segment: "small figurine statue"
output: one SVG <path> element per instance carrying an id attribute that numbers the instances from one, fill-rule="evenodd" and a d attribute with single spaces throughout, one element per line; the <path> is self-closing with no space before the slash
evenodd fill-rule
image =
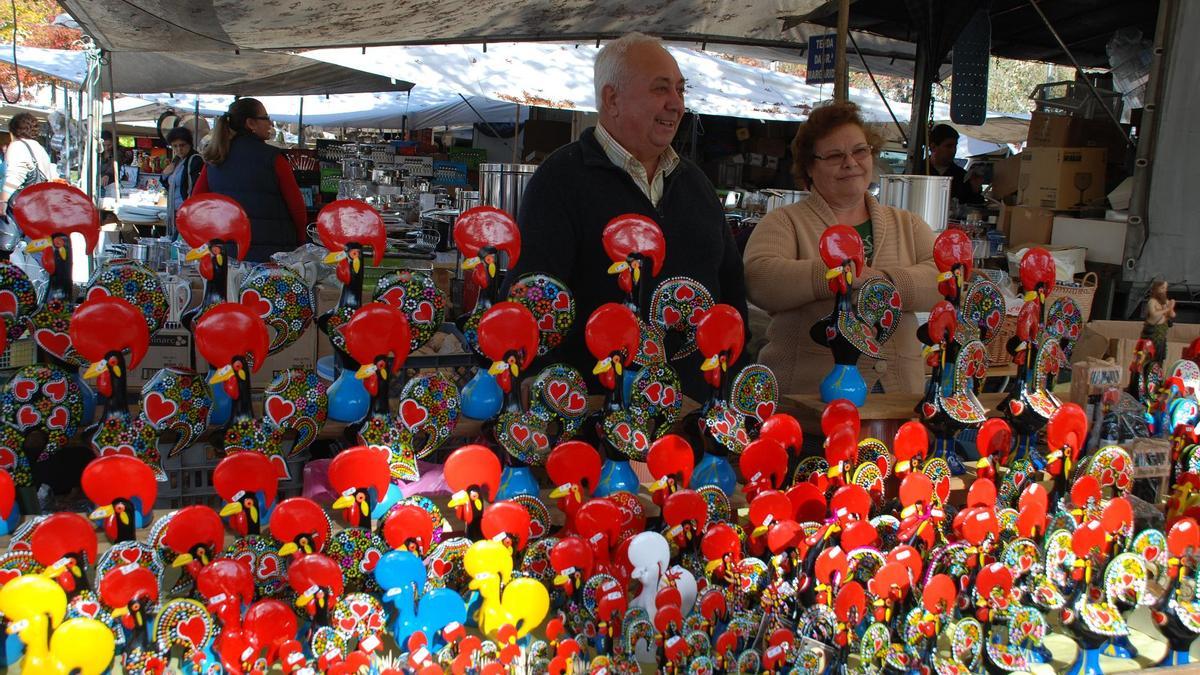
<path id="1" fill-rule="evenodd" d="M 1175 300 L 1168 299 L 1168 283 L 1162 279 L 1152 282 L 1146 303 L 1145 316 L 1140 338 L 1151 340 L 1154 346 L 1154 352 L 1151 358 L 1161 365 L 1166 357 L 1167 337 L 1169 329 L 1173 324 L 1176 317 Z"/>

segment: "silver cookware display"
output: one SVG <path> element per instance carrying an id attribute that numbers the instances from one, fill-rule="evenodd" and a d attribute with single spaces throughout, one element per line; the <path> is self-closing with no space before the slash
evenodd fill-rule
<path id="1" fill-rule="evenodd" d="M 951 183 L 951 177 L 910 175 L 880 175 L 879 180 L 879 200 L 882 204 L 910 211 L 918 215 L 936 232 L 941 232 L 946 228 L 949 214 Z"/>

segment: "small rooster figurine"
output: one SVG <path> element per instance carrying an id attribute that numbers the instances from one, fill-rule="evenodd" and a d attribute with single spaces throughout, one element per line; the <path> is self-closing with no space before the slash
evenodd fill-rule
<path id="1" fill-rule="evenodd" d="M 700 431 L 705 442 L 704 456 L 698 463 L 691 481 L 694 488 L 712 484 L 728 494 L 733 494 L 736 487 L 736 475 L 728 459 L 728 454 L 740 454 L 750 439 L 745 427 L 745 418 L 728 404 L 729 371 L 740 358 L 744 346 L 745 330 L 742 316 L 731 305 L 717 304 L 702 317 L 697 327 L 696 339 L 698 347 L 705 360 L 701 366 L 706 382 L 710 385 L 712 393 L 699 412 Z"/>
<path id="2" fill-rule="evenodd" d="M 94 598 L 87 574 L 87 568 L 97 560 L 97 539 L 93 528 L 87 519 L 76 513 L 61 512 L 49 515 L 37 523 L 30 538 L 30 547 L 37 562 L 45 568 L 42 574 L 57 581 L 67 595 L 69 602 L 83 594 Z"/>
<path id="3" fill-rule="evenodd" d="M 100 521 L 110 543 L 137 542 L 137 530 L 150 524 L 157 495 L 157 483 L 151 469 L 141 461 L 128 455 L 117 454 L 100 457 L 93 460 L 85 468 L 81 478 L 81 488 L 95 507 L 89 518 Z"/>
<path id="4" fill-rule="evenodd" d="M 575 534 L 575 515 L 599 484 L 602 467 L 600 455 L 591 445 L 582 441 L 569 441 L 557 445 L 547 458 L 546 469 L 552 483 L 556 486 L 548 496 L 557 501 L 557 506 L 564 516 L 562 535 Z"/>
<path id="5" fill-rule="evenodd" d="M 639 318 L 641 345 L 637 362 L 642 365 L 665 362 L 667 355 L 664 343 L 665 333 L 660 324 L 641 321 L 645 309 L 649 309 L 653 284 L 649 282 L 658 277 L 664 263 L 666 252 L 665 240 L 659 225 L 645 216 L 638 214 L 625 214 L 613 218 L 602 231 L 602 242 L 606 253 L 612 262 L 608 270 L 609 274 L 617 275 L 618 286 L 625 295 L 625 303 Z M 631 379 L 634 374 L 631 369 L 626 371 Z"/>
<path id="6" fill-rule="evenodd" d="M 142 311 L 122 299 L 110 296 L 100 296 L 87 301 L 74 311 L 69 331 L 75 348 L 90 364 L 82 376 L 86 379 L 96 378 L 98 392 L 105 402 L 105 409 L 98 428 L 91 436 L 91 447 L 98 456 L 112 454 L 130 454 L 145 462 L 154 472 L 156 478 L 164 482 L 167 478 L 157 447 L 157 433 L 144 417 L 130 414 L 127 398 L 126 379 L 130 371 L 138 366 L 149 348 L 149 333 Z"/>
<path id="7" fill-rule="evenodd" d="M 201 568 L 212 562 L 223 547 L 225 532 L 220 516 L 210 507 L 199 505 L 192 505 L 179 510 L 168 522 L 161 540 L 163 547 L 173 555 L 171 565 L 176 568 L 183 567 L 193 579 Z"/>
<path id="8" fill-rule="evenodd" d="M 963 346 L 974 340 L 980 341 L 987 347 L 998 334 L 1005 308 L 1003 294 L 995 283 L 984 277 L 972 279 L 973 263 L 973 247 L 969 238 L 964 231 L 957 229 L 947 229 L 939 235 L 934 244 L 934 260 L 939 272 L 938 288 L 944 298 L 956 308 L 958 315 L 957 343 Z M 946 357 L 951 361 L 956 355 L 952 352 Z"/>
<path id="9" fill-rule="evenodd" d="M 329 466 L 329 479 L 331 487 L 340 494 L 331 507 L 334 511 L 341 511 L 347 525 L 373 532 L 373 520 L 382 518 L 400 498 L 399 488 L 390 482 L 391 474 L 386 453 L 378 449 L 363 446 L 343 451 L 334 457 Z"/>
<path id="10" fill-rule="evenodd" d="M 602 409 L 596 413 L 596 427 L 605 449 L 605 461 L 595 496 L 602 497 L 621 491 L 637 493 L 638 488 L 637 478 L 629 464 L 629 459 L 644 460 L 652 441 L 647 432 L 644 418 L 639 409 L 628 407 L 624 396 L 623 373 L 636 361 L 640 347 L 640 327 L 637 317 L 629 307 L 615 303 L 607 303 L 597 308 L 588 319 L 585 328 L 585 341 L 589 350 L 598 361 L 592 372 L 608 392 Z"/>
<path id="11" fill-rule="evenodd" d="M 299 558 L 310 554 L 323 552 L 332 532 L 332 524 L 329 517 L 317 503 L 305 497 L 294 497 L 281 501 L 273 510 L 270 525 L 270 534 L 282 544 L 278 552 L 279 556 Z"/>
<path id="12" fill-rule="evenodd" d="M 448 505 L 454 509 L 457 516 L 466 526 L 465 536 L 473 542 L 482 539 L 482 515 L 486 505 L 495 500 L 501 480 L 500 464 L 494 453 L 487 448 L 479 445 L 468 445 L 455 450 L 447 459 L 444 465 L 444 474 L 447 484 L 454 492 Z"/>
<path id="13" fill-rule="evenodd" d="M 998 407 L 1013 428 L 1015 447 L 1012 457 L 1013 461 L 1031 460 L 1038 469 L 1044 461 L 1036 452 L 1037 435 L 1059 406 L 1059 402 L 1045 388 L 1051 370 L 1057 368 L 1060 362 L 1061 349 L 1055 341 L 1042 339 L 1042 316 L 1045 299 L 1055 286 L 1055 265 L 1053 257 L 1045 249 L 1033 248 L 1026 252 L 1020 264 L 1020 280 L 1025 293 L 1025 302 L 1018 316 L 1017 333 L 1007 346 L 1018 366 L 1013 388 Z"/>
<path id="14" fill-rule="evenodd" d="M 373 265 L 377 267 L 383 259 L 386 247 L 386 229 L 382 219 L 374 209 L 363 202 L 352 200 L 337 200 L 324 207 L 318 215 L 317 227 L 320 240 L 330 252 L 324 262 L 335 264 L 337 276 L 343 285 L 338 305 L 317 318 L 317 325 L 329 338 L 337 358 L 340 374 L 328 391 L 329 418 L 336 421 L 348 423 L 358 422 L 368 413 L 370 398 L 361 381 L 355 377 L 360 364 L 346 351 L 344 341 L 337 328 L 349 321 L 355 310 L 362 306 L 362 289 L 365 270 L 365 249 L 369 246 L 373 252 Z"/>
<path id="15" fill-rule="evenodd" d="M 225 503 L 219 514 L 227 519 L 231 529 L 241 537 L 264 534 L 278 495 L 278 477 L 276 468 L 266 456 L 256 452 L 242 452 L 229 454 L 219 462 L 213 472 L 212 482 L 215 490 Z"/>
<path id="16" fill-rule="evenodd" d="M 825 403 L 844 397 L 859 406 L 864 404 L 868 393 L 866 384 L 857 368 L 858 357 L 863 354 L 875 359 L 883 357 L 883 345 L 900 323 L 902 307 L 899 293 L 891 283 L 881 278 L 872 278 L 862 282 L 852 300 L 851 292 L 866 261 L 861 238 L 852 226 L 834 225 L 825 229 L 819 243 L 820 256 L 828 268 L 826 278 L 835 297 L 834 311 L 811 328 L 810 335 L 814 341 L 832 350 L 835 366 L 821 384 L 821 397 Z"/>
<path id="17" fill-rule="evenodd" d="M 1126 391 L 1136 399 L 1143 403 L 1149 408 L 1153 406 L 1163 381 L 1162 361 L 1158 357 L 1153 340 L 1147 339 L 1140 339 L 1135 343 L 1134 357 L 1129 367 L 1130 381 Z"/>
<path id="18" fill-rule="evenodd" d="M 350 356 L 360 364 L 355 376 L 362 382 L 371 399 L 370 411 L 358 430 L 359 443 L 387 451 L 390 457 L 389 462 L 393 477 L 403 480 L 414 480 L 419 477 L 412 445 L 412 433 L 401 419 L 393 417 L 390 405 L 391 380 L 408 356 L 410 347 L 410 333 L 408 323 L 401 311 L 380 302 L 372 302 L 356 310 L 349 322 L 339 328 Z"/>
<path id="19" fill-rule="evenodd" d="M 462 268 L 471 271 L 473 283 L 480 289 L 479 298 L 471 311 L 458 320 L 471 345 L 476 345 L 475 330 L 484 312 L 499 301 L 500 281 L 499 274 L 517 264 L 520 256 L 521 237 L 519 229 L 510 215 L 502 210 L 488 206 L 479 206 L 462 213 L 455 222 L 453 236 L 457 248 L 463 257 Z"/>
<path id="20" fill-rule="evenodd" d="M 196 323 L 195 332 L 198 351 L 215 370 L 209 380 L 212 385 L 219 384 L 234 402 L 233 413 L 225 428 L 221 444 L 226 452 L 245 450 L 263 453 L 275 463 L 282 477 L 289 477 L 286 463 L 281 455 L 282 432 L 254 416 L 251 398 L 251 373 L 257 371 L 265 360 L 269 339 L 266 327 L 261 318 L 246 306 L 235 303 L 221 303 L 209 309 Z"/>
<path id="21" fill-rule="evenodd" d="M 982 380 L 986 372 L 986 352 L 982 342 L 975 340 L 961 346 L 955 338 L 959 327 L 957 312 L 950 302 L 942 300 L 932 308 L 928 322 L 918 329 L 918 338 L 926 344 L 925 352 L 927 363 L 932 366 L 932 372 L 923 398 L 916 408 L 921 420 L 935 435 L 933 455 L 946 461 L 955 475 L 961 475 L 965 470 L 959 458 L 955 438 L 957 431 L 983 423 L 986 412 L 974 394 L 974 382 Z"/>

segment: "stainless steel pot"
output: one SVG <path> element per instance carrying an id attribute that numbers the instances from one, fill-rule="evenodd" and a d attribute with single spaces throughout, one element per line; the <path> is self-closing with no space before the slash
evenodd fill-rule
<path id="1" fill-rule="evenodd" d="M 810 194 L 809 191 L 769 189 L 761 192 L 767 196 L 765 209 L 767 213 L 779 208 L 796 203 L 804 199 Z"/>
<path id="2" fill-rule="evenodd" d="M 941 232 L 946 228 L 948 220 L 952 177 L 945 176 L 891 175 L 880 175 L 879 180 L 880 189 L 879 200 L 882 204 L 895 207 L 915 213 L 919 216 L 936 232 Z"/>
<path id="3" fill-rule="evenodd" d="M 514 217 L 519 213 L 520 201 L 527 183 L 537 169 L 537 165 L 517 164 L 485 164 L 480 165 L 479 171 L 480 195 L 481 203 L 506 211 Z"/>
<path id="4" fill-rule="evenodd" d="M 402 185 L 403 181 L 403 177 L 399 169 L 390 167 L 386 168 L 374 168 L 371 172 L 372 181 L 379 185 L 394 186 Z"/>
<path id="5" fill-rule="evenodd" d="M 473 191 L 459 190 L 456 195 L 455 207 L 460 213 L 480 205 L 480 191 Z"/>

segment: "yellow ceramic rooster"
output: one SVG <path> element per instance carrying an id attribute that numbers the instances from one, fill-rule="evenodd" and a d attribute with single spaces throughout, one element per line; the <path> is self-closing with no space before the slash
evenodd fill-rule
<path id="1" fill-rule="evenodd" d="M 475 543 L 468 549 L 464 560 L 465 568 L 470 579 L 469 588 L 479 592 L 481 600 L 480 608 L 475 618 L 483 634 L 494 639 L 500 636 L 506 625 L 515 630 L 515 639 L 522 638 L 541 623 L 549 609 L 549 595 L 545 587 L 535 579 L 525 578 L 511 579 L 513 564 L 511 551 L 501 542 L 490 540 L 483 540 Z"/>

